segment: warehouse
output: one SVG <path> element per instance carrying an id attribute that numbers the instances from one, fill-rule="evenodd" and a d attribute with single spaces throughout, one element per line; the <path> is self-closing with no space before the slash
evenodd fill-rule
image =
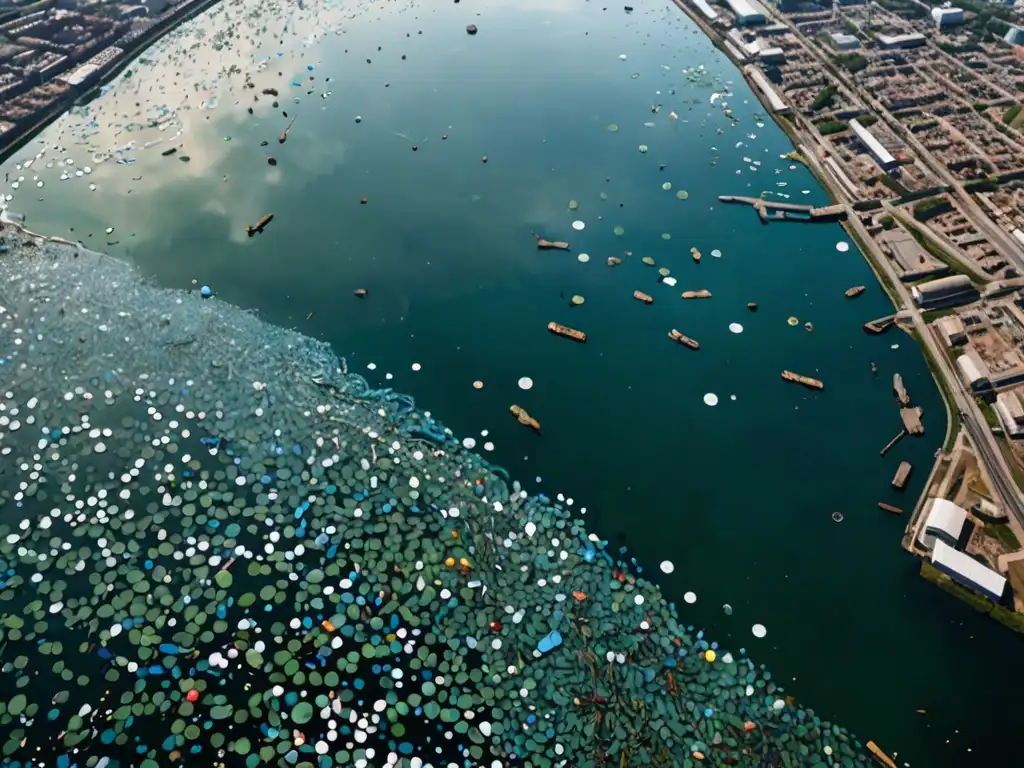
<path id="1" fill-rule="evenodd" d="M 977 299 L 977 291 L 966 275 L 958 274 L 931 281 L 912 287 L 911 292 L 916 304 L 920 307 L 929 309 L 941 306 L 951 306 L 957 304 L 968 303 Z"/>
<path id="2" fill-rule="evenodd" d="M 953 546 L 957 544 L 967 518 L 967 512 L 949 500 L 942 498 L 934 498 L 929 500 L 931 507 L 927 514 L 926 521 L 918 537 L 919 544 L 926 549 L 933 550 L 937 541 L 941 541 Z"/>
<path id="3" fill-rule="evenodd" d="M 998 573 L 966 554 L 951 547 L 939 539 L 935 544 L 931 559 L 932 565 L 949 576 L 956 582 L 997 602 L 1001 600 L 1007 580 Z"/>
<path id="4" fill-rule="evenodd" d="M 766 14 L 763 8 L 754 0 L 724 0 L 725 4 L 732 11 L 736 18 L 738 25 L 744 26 L 764 24 L 766 20 Z"/>
<path id="5" fill-rule="evenodd" d="M 898 162 L 893 156 L 875 137 L 868 129 L 863 126 L 855 119 L 849 121 L 850 128 L 873 157 L 882 169 L 888 171 L 898 166 Z"/>

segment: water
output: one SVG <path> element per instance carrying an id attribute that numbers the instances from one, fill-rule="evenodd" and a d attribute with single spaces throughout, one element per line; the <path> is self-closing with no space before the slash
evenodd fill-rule
<path id="1" fill-rule="evenodd" d="M 677 567 L 655 579 L 681 607 L 681 617 L 733 650 L 747 646 L 799 699 L 918 766 L 981 764 L 1003 758 L 1005 680 L 1014 678 L 1017 639 L 918 579 L 915 562 L 899 550 L 900 523 L 876 510 L 876 500 L 911 508 L 944 432 L 942 403 L 917 348 L 907 336 L 866 337 L 860 323 L 891 311 L 858 252 L 838 253 L 839 226 L 759 224 L 750 209 L 719 205 L 718 194 L 788 193 L 794 202 L 827 200 L 807 172 L 778 157 L 791 148 L 774 124 L 756 125 L 761 108 L 735 71 L 675 8 L 653 5 L 628 15 L 573 1 L 537 9 L 526 6 L 362 8 L 343 28 L 304 46 L 311 30 L 331 25 L 344 9 L 325 10 L 319 20 L 270 21 L 259 56 L 272 58 L 247 91 L 241 75 L 225 76 L 231 52 L 197 48 L 192 62 L 137 66 L 131 78 L 89 107 L 107 125 L 85 147 L 73 144 L 87 118 L 70 116 L 13 159 L 25 160 L 43 145 L 68 148 L 43 157 L 90 165 L 92 153 L 138 141 L 134 165 L 93 164 L 91 175 L 60 182 L 57 167 L 9 172 L 45 180 L 43 189 L 24 182 L 11 203 L 34 229 L 75 238 L 132 259 L 162 286 L 211 285 L 223 300 L 260 311 L 261 318 L 328 342 L 371 382 L 413 394 L 459 436 L 495 444 L 491 457 L 534 490 L 565 494 L 615 551 L 622 540 L 647 573 L 667 558 Z M 925 412 L 926 437 L 905 441 L 883 461 L 876 453 L 900 427 L 888 380 L 896 370 Z M 178 127 L 118 133 L 112 123 L 141 122 L 162 102 L 177 110 L 184 137 L 142 150 L 145 141 L 176 134 Z M 288 122 L 262 95 L 248 116 L 252 95 L 271 85 L 281 90 L 281 109 L 299 116 L 284 146 L 275 139 Z M 783 368 L 822 378 L 827 388 L 816 395 L 778 380 Z M 546 334 L 549 320 L 584 329 L 591 339 L 584 347 Z M 902 458 L 916 466 L 905 496 L 891 492 L 888 481 Z M 571 242 L 572 253 L 536 251 L 530 232 Z M 541 421 L 542 435 L 532 434 L 507 414 L 515 402 Z M 665 336 L 674 327 L 702 342 L 698 353 L 673 345 Z M 639 258 L 649 254 L 679 281 L 670 289 Z M 276 217 L 263 235 L 248 239 L 243 229 L 268 211 Z M 704 287 L 711 300 L 682 302 L 679 292 Z M 180 144 L 190 163 L 158 155 L 169 144 Z M 247 71 L 255 46 L 238 44 L 237 59 Z M 846 300 L 842 291 L 856 283 L 870 286 L 859 299 Z M 217 91 L 218 108 L 184 110 Z M 988 656 L 998 653 L 1011 667 L 994 676 Z M 630 298 L 636 288 L 655 296 L 651 307 Z M 750 635 L 755 621 L 769 628 L 764 641 Z M 956 654 L 957 675 L 937 675 Z M 536 383 L 527 393 L 515 385 L 526 374 Z M 964 707 L 990 716 L 962 721 Z M 707 391 L 720 397 L 714 408 L 702 404 Z M 586 296 L 583 307 L 568 307 L 573 294 Z M 690 260 L 691 246 L 704 253 L 700 266 Z M 728 84 L 733 93 L 710 103 Z"/>

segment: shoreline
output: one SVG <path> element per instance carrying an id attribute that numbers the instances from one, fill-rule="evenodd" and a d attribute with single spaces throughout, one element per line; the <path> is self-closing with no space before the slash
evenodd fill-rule
<path id="1" fill-rule="evenodd" d="M 836 184 L 819 166 L 815 159 L 803 150 L 803 144 L 793 125 L 788 124 L 784 117 L 776 113 L 740 62 L 735 59 L 726 45 L 723 37 L 683 0 L 672 0 L 673 4 L 688 16 L 737 69 L 747 85 L 776 125 L 785 133 L 793 146 L 793 151 L 801 156 L 800 161 L 811 173 L 824 190 L 833 204 L 840 204 L 839 191 Z M 913 332 L 903 327 L 897 322 L 897 326 L 913 339 L 920 349 L 942 399 L 946 412 L 946 426 L 944 442 L 930 468 L 928 478 L 930 480 L 948 452 L 947 447 L 960 431 L 954 433 L 953 404 L 944 383 L 931 359 L 926 346 Z M 861 225 L 849 217 L 839 223 L 858 248 L 896 313 L 902 309 L 899 297 L 880 265 L 876 263 L 872 247 L 864 240 L 860 231 Z M 925 502 L 930 483 L 926 481 L 914 505 L 915 515 Z"/>
<path id="2" fill-rule="evenodd" d="M 48 127 L 74 107 L 80 101 L 87 98 L 117 77 L 144 52 L 173 30 L 217 4 L 221 0 L 195 0 L 191 3 L 183 4 L 170 15 L 153 25 L 135 40 L 133 45 L 95 82 L 84 89 L 76 89 L 60 99 L 49 110 L 42 110 L 39 118 L 27 126 L 16 126 L 4 136 L 10 139 L 0 144 L 0 162 L 5 162 Z M 111 46 L 118 45 L 116 40 Z"/>

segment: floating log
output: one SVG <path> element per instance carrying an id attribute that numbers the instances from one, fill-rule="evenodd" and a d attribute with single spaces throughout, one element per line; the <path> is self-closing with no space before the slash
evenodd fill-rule
<path id="1" fill-rule="evenodd" d="M 690 250 L 690 252 L 694 262 L 700 263 L 701 259 L 701 252 L 697 248 L 693 247 Z"/>
<path id="2" fill-rule="evenodd" d="M 894 488 L 902 490 L 912 469 L 912 465 L 906 461 L 902 461 L 892 481 L 892 485 Z"/>
<path id="3" fill-rule="evenodd" d="M 279 135 L 278 140 L 280 144 L 285 143 L 288 137 L 288 134 L 295 122 L 298 116 L 294 116 L 284 131 Z"/>
<path id="4" fill-rule="evenodd" d="M 901 429 L 899 433 L 885 445 L 880 452 L 880 456 L 884 457 L 888 451 L 898 443 L 907 433 L 905 429 Z"/>
<path id="5" fill-rule="evenodd" d="M 540 431 L 540 422 L 530 416 L 526 410 L 517 405 L 512 405 L 510 408 L 510 412 L 516 417 L 520 424 L 530 427 L 536 431 Z"/>
<path id="6" fill-rule="evenodd" d="M 683 299 L 707 299 L 712 297 L 711 292 L 705 289 L 694 291 L 686 291 L 681 294 Z"/>
<path id="7" fill-rule="evenodd" d="M 274 216 L 273 214 L 266 214 L 261 217 L 255 226 L 247 226 L 246 229 L 247 235 L 250 237 L 257 233 L 262 233 L 267 225 L 273 220 Z"/>
<path id="8" fill-rule="evenodd" d="M 699 350 L 700 346 L 697 341 L 684 335 L 676 329 L 673 329 L 667 334 L 670 339 L 695 350 Z"/>
<path id="9" fill-rule="evenodd" d="M 576 341 L 585 343 L 587 340 L 587 336 L 584 332 L 570 328 L 555 322 L 549 322 L 548 326 L 548 330 L 553 333 Z"/>
<path id="10" fill-rule="evenodd" d="M 882 502 L 878 502 L 877 504 L 880 509 L 887 512 L 897 515 L 901 515 L 903 513 L 902 509 L 886 503 Z"/>
<path id="11" fill-rule="evenodd" d="M 823 383 L 819 380 L 809 377 L 803 376 L 787 370 L 784 370 L 781 375 L 783 379 L 791 382 L 798 383 L 813 389 L 819 390 L 823 390 Z"/>
<path id="12" fill-rule="evenodd" d="M 887 768 L 897 768 L 896 763 L 890 758 L 872 741 L 867 741 L 866 746 L 868 749 L 877 760 Z"/>
<path id="13" fill-rule="evenodd" d="M 859 295 L 865 291 L 865 286 L 861 285 L 849 288 L 845 292 L 845 296 L 848 298 L 853 298 Z"/>
<path id="14" fill-rule="evenodd" d="M 163 151 L 161 154 L 166 157 L 174 154 L 177 152 L 177 148 L 172 147 Z"/>
<path id="15" fill-rule="evenodd" d="M 570 246 L 568 242 L 560 241 L 549 241 L 541 237 L 534 232 L 531 232 L 537 241 L 537 247 L 541 249 L 555 249 L 568 250 Z"/>
<path id="16" fill-rule="evenodd" d="M 649 295 L 638 290 L 633 291 L 633 298 L 634 298 L 646 304 L 650 304 L 653 303 L 653 298 Z"/>

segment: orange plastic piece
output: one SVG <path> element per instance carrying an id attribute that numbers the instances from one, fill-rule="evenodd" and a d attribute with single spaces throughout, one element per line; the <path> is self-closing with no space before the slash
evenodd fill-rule
<path id="1" fill-rule="evenodd" d="M 322 627 L 328 632 L 332 632 L 336 631 L 336 626 L 328 620 L 326 619 L 322 621 Z"/>
<path id="2" fill-rule="evenodd" d="M 577 601 L 581 601 L 585 600 L 588 596 L 583 592 L 579 591 L 575 591 L 571 594 Z"/>

